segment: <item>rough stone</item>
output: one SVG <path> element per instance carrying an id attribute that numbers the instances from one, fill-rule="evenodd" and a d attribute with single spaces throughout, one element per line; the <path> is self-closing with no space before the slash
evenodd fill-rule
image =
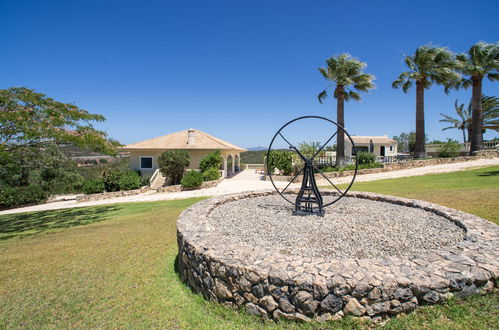
<path id="1" fill-rule="evenodd" d="M 342 299 L 332 294 L 328 294 L 322 301 L 320 305 L 321 310 L 326 311 L 330 313 L 335 313 L 341 310 L 343 303 Z"/>
<path id="2" fill-rule="evenodd" d="M 440 301 L 440 296 L 438 292 L 434 291 L 429 291 L 423 296 L 423 300 L 426 302 L 431 303 L 436 303 Z"/>
<path id="3" fill-rule="evenodd" d="M 296 301 L 298 306 L 306 315 L 313 314 L 317 308 L 319 303 L 313 299 L 313 295 L 308 292 L 304 291 L 300 291 L 296 294 L 295 299 Z"/>
<path id="4" fill-rule="evenodd" d="M 325 278 L 321 276 L 317 277 L 316 277 L 313 283 L 313 290 L 314 298 L 319 300 L 321 299 L 328 294 L 328 292 L 327 283 Z"/>
<path id="5" fill-rule="evenodd" d="M 413 296 L 412 292 L 410 289 L 406 288 L 397 288 L 393 294 L 393 297 L 398 300 L 404 300 L 402 301 L 410 300 Z"/>
<path id="6" fill-rule="evenodd" d="M 381 298 L 381 294 L 382 294 L 380 289 L 376 287 L 372 289 L 369 294 L 369 299 L 373 300 L 377 300 Z"/>
<path id="7" fill-rule="evenodd" d="M 257 298 L 261 298 L 263 297 L 265 293 L 264 292 L 263 286 L 260 284 L 253 286 L 251 291 Z"/>
<path id="8" fill-rule="evenodd" d="M 224 283 L 217 279 L 215 281 L 215 292 L 216 296 L 220 299 L 228 299 L 232 298 L 232 293 L 227 287 Z"/>
<path id="9" fill-rule="evenodd" d="M 265 308 L 268 312 L 271 312 L 275 310 L 278 306 L 278 305 L 271 296 L 266 296 L 260 299 L 260 305 Z"/>
<path id="10" fill-rule="evenodd" d="M 294 313 L 296 308 L 295 307 L 295 306 L 290 303 L 286 298 L 280 298 L 279 301 L 279 305 L 281 309 L 285 312 L 290 313 Z"/>
<path id="11" fill-rule="evenodd" d="M 264 318 L 268 318 L 268 316 L 265 310 L 258 306 L 252 303 L 248 303 L 245 307 L 248 314 L 260 316 Z"/>
<path id="12" fill-rule="evenodd" d="M 366 308 L 360 304 L 356 298 L 351 298 L 348 302 L 343 310 L 343 311 L 346 315 L 361 316 L 365 314 L 366 310 Z"/>

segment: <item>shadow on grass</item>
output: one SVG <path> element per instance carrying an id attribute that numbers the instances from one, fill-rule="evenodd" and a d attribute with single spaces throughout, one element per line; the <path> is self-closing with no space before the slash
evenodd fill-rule
<path id="1" fill-rule="evenodd" d="M 486 177 L 491 176 L 495 176 L 499 175 L 499 171 L 490 171 L 486 172 L 482 172 L 476 175 L 481 176 L 488 176 Z"/>
<path id="2" fill-rule="evenodd" d="M 54 210 L 32 213 L 16 214 L 0 216 L 0 240 L 4 240 L 16 237 L 23 237 L 40 233 L 48 230 L 66 228 L 94 223 L 108 219 L 118 211 L 122 209 L 122 207 L 114 205 L 100 207 L 67 209 L 55 211 Z"/>

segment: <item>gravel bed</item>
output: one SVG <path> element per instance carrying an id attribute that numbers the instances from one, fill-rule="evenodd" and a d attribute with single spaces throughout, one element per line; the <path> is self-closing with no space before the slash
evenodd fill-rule
<path id="1" fill-rule="evenodd" d="M 325 217 L 309 216 L 302 217 L 290 215 L 294 207 L 279 196 L 271 195 L 233 201 L 217 206 L 210 214 L 210 229 L 234 243 L 274 250 L 287 255 L 298 255 L 306 257 L 365 258 L 412 256 L 422 255 L 429 251 L 455 244 L 464 239 L 464 231 L 452 222 L 442 217 L 420 209 L 384 202 L 347 197 L 327 209 Z"/>

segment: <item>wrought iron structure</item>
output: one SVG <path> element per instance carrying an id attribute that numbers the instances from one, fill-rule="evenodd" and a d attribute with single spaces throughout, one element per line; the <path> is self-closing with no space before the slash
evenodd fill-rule
<path id="1" fill-rule="evenodd" d="M 324 216 L 325 213 L 324 208 L 335 203 L 345 196 L 353 184 L 356 176 L 358 167 L 357 158 L 355 158 L 355 167 L 354 174 L 350 183 L 344 192 L 336 186 L 317 166 L 314 162 L 315 157 L 318 156 L 327 145 L 337 135 L 339 131 L 343 131 L 351 143 L 355 155 L 357 154 L 353 140 L 343 127 L 331 120 L 320 116 L 303 116 L 292 120 L 281 127 L 274 136 L 268 148 L 266 160 L 267 174 L 274 187 L 281 197 L 295 206 L 295 210 L 293 211 L 293 215 L 313 215 Z M 309 159 L 281 133 L 282 131 L 291 124 L 306 119 L 313 119 L 322 120 L 331 123 L 336 128 L 334 133 L 329 138 Z M 282 191 L 278 189 L 273 179 L 273 169 L 270 164 L 272 148 L 277 137 L 281 137 L 289 146 L 289 149 L 295 152 L 300 157 L 303 162 L 303 168 L 297 172 Z M 315 173 L 320 173 L 338 192 L 337 197 L 332 201 L 324 204 L 323 199 L 315 179 Z M 293 202 L 285 196 L 285 192 L 298 176 L 303 173 L 301 187 L 294 202 Z"/>

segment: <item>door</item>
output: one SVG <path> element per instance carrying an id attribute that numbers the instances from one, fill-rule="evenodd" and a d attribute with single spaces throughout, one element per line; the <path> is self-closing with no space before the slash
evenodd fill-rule
<path id="1" fill-rule="evenodd" d="M 385 156 L 385 146 L 380 146 L 380 156 L 383 157 Z"/>

